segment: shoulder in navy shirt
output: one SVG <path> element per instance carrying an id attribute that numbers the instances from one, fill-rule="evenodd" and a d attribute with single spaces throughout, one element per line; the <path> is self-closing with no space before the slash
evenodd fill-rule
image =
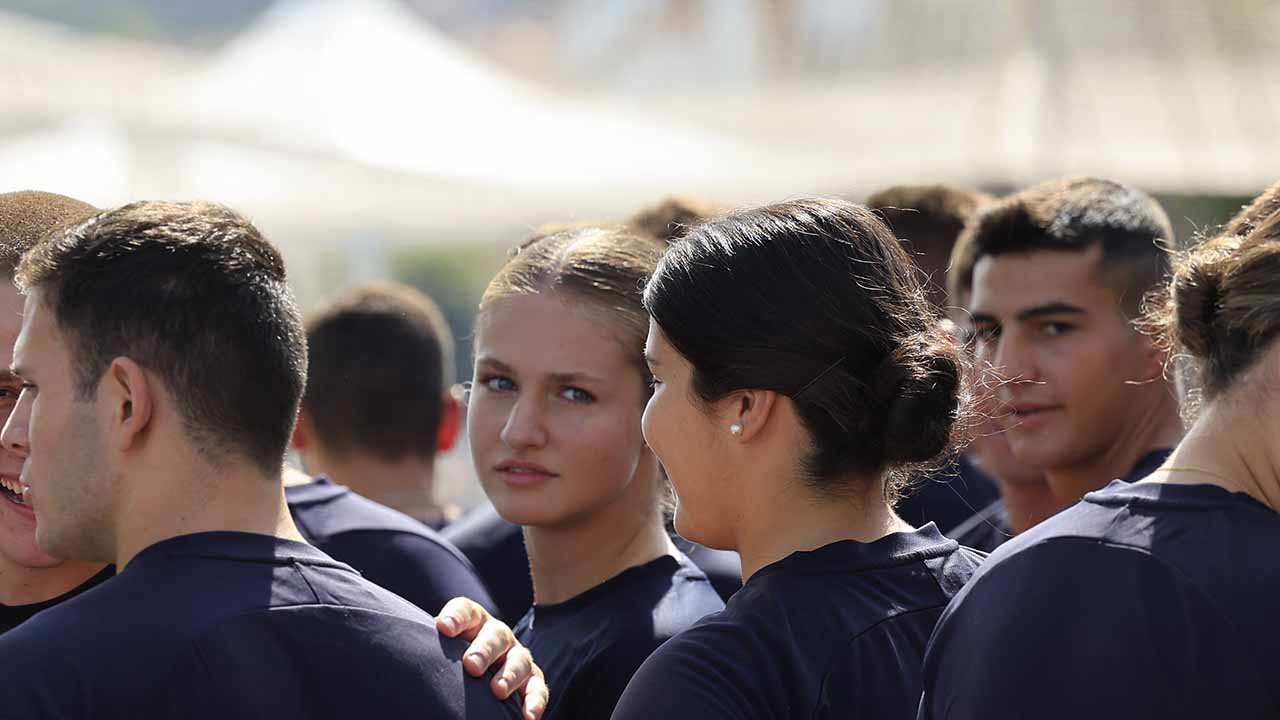
<path id="1" fill-rule="evenodd" d="M 290 512 L 299 530 L 307 540 L 330 556 L 355 568 L 370 581 L 397 594 L 430 613 L 437 613 L 448 600 L 461 596 L 473 599 L 491 611 L 495 609 L 493 601 L 465 556 L 437 533 L 409 516 L 370 500 L 324 478 L 319 478 L 311 483 L 285 487 Z"/>
<path id="2" fill-rule="evenodd" d="M 910 494 L 900 501 L 895 510 L 902 519 L 913 526 L 921 527 L 932 521 L 941 529 L 953 528 L 999 498 L 999 491 L 994 481 L 990 478 L 966 456 L 961 456 L 958 460 L 949 463 L 939 470 L 930 473 L 920 481 Z"/>
<path id="3" fill-rule="evenodd" d="M 674 544 L 699 569 L 705 574 L 716 591 L 725 602 L 742 586 L 740 557 L 735 551 L 713 549 L 684 539 L 672 530 L 670 532 Z"/>
<path id="4" fill-rule="evenodd" d="M 1280 690 L 1273 679 L 1275 659 L 1280 656 L 1280 629 L 1273 614 L 1280 595 L 1280 515 L 1247 496 L 1208 485 L 1174 485 L 1117 481 L 999 548 L 947 610 L 932 639 L 925 664 L 925 692 L 919 715 L 921 719 L 1080 718 L 1280 718 Z"/>
<path id="5" fill-rule="evenodd" d="M 399 718 L 516 718 L 520 711 L 513 702 L 500 703 L 491 693 L 486 680 L 466 677 L 459 661 L 466 644 L 439 636 L 429 615 L 397 596 L 376 586 L 312 546 L 268 536 L 233 532 L 211 532 L 182 536 L 154 544 L 140 553 L 114 579 L 40 614 L 0 638 L 0 660 L 7 680 L 0 684 L 0 706 L 5 716 L 27 720 L 89 718 L 110 720 L 143 717 L 221 718 L 310 718 L 346 720 L 356 717 Z"/>
<path id="6" fill-rule="evenodd" d="M 1012 538 L 1014 534 L 1003 499 L 998 499 L 946 533 L 948 537 L 955 539 L 962 545 L 989 553 Z M 1171 449 L 1157 449 L 1146 454 L 1138 461 L 1123 480 L 1130 482 L 1135 482 L 1147 476 L 1163 463 L 1170 453 Z"/>
<path id="7" fill-rule="evenodd" d="M 722 610 L 664 644 L 644 663 L 625 692 L 613 717 L 622 720 L 699 720 L 771 718 L 910 718 L 919 700 L 921 660 L 927 640 L 942 609 L 973 572 L 982 556 L 944 537 L 931 524 L 917 531 L 892 534 L 870 544 L 842 540 L 810 552 L 797 552 L 756 572 Z"/>
<path id="8" fill-rule="evenodd" d="M 498 617 L 510 625 L 517 623 L 533 603 L 533 590 L 528 557 L 521 527 L 504 520 L 490 503 L 484 503 L 447 527 L 442 535 L 461 551 L 473 565 L 496 605 Z"/>
<path id="9" fill-rule="evenodd" d="M 962 523 L 945 534 L 958 541 L 961 545 L 989 553 L 1009 540 L 1014 535 L 1003 499 L 998 499 Z"/>
<path id="10" fill-rule="evenodd" d="M 646 564 L 634 567 L 567 601 L 551 605 L 535 605 L 515 629 L 518 637 L 545 672 L 553 696 L 544 719 L 557 720 L 608 718 L 633 673 L 658 646 L 699 619 L 725 607 L 704 574 L 686 559 L 664 556 Z"/>

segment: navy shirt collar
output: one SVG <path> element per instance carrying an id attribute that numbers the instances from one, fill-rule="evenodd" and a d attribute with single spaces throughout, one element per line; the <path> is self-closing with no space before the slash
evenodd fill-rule
<path id="1" fill-rule="evenodd" d="M 777 572 L 803 572 L 812 573 L 835 572 L 846 573 L 905 564 L 909 562 L 945 556 L 956 550 L 958 543 L 943 536 L 931 521 L 916 531 L 893 533 L 869 543 L 852 540 L 838 541 L 810 551 L 798 551 L 759 570 L 750 580 Z"/>
<path id="2" fill-rule="evenodd" d="M 211 531 L 178 536 L 155 543 L 138 553 L 126 567 L 124 573 L 147 567 L 175 557 L 202 558 L 212 558 L 282 565 L 300 563 L 345 568 L 345 566 L 311 545 L 269 535 L 229 531 Z"/>
<path id="3" fill-rule="evenodd" d="M 286 498 L 290 505 L 299 505 L 326 502 L 351 491 L 345 486 L 335 483 L 327 477 L 319 476 L 309 483 L 298 485 L 285 486 Z"/>
<path id="4" fill-rule="evenodd" d="M 1183 484 L 1152 482 L 1139 482 L 1131 483 L 1116 479 L 1104 488 L 1086 495 L 1085 500 L 1091 504 L 1108 506 L 1135 505 L 1178 507 L 1189 509 L 1205 509 L 1220 508 L 1230 505 L 1247 505 L 1274 515 L 1276 512 L 1246 493 L 1231 491 L 1216 485 L 1206 484 Z"/>

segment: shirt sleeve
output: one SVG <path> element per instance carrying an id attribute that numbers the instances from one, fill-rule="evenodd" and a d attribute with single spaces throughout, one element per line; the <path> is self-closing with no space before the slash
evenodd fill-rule
<path id="1" fill-rule="evenodd" d="M 950 605 L 932 637 L 924 666 L 924 689 L 918 720 L 998 720 L 1003 718 L 1106 719 L 1236 717 L 1229 709 L 1244 699 L 1240 692 L 1244 678 L 1232 668 L 1240 656 L 1233 629 L 1197 589 L 1145 551 L 1080 539 L 1059 539 L 1022 549 L 980 575 Z"/>
<path id="2" fill-rule="evenodd" d="M 328 540 L 322 549 L 333 557 L 352 566 L 370 581 L 399 595 L 432 615 L 438 614 L 444 604 L 455 597 L 467 597 L 477 602 L 492 614 L 496 614 L 497 608 L 478 576 L 464 561 L 441 545 L 425 537 L 406 532 L 352 531 L 336 535 Z"/>

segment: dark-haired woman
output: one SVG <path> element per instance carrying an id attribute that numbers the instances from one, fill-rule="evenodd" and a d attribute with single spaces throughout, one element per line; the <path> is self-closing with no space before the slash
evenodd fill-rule
<path id="1" fill-rule="evenodd" d="M 644 417 L 645 437 L 665 466 L 678 498 L 675 528 L 690 541 L 740 552 L 745 584 L 724 609 L 668 642 L 648 659 L 633 679 L 613 716 L 624 720 L 748 718 L 908 718 L 918 703 L 920 666 L 927 639 L 941 610 L 972 573 L 981 556 L 942 536 L 932 523 L 917 531 L 891 510 L 906 466 L 931 459 L 948 447 L 959 404 L 962 375 L 956 342 L 941 329 L 910 260 L 887 227 L 865 208 L 841 201 L 809 199 L 742 211 L 695 227 L 666 254 L 644 292 L 651 319 L 646 354 L 656 385 Z"/>
<path id="2" fill-rule="evenodd" d="M 1278 183 L 1252 204 L 1221 234 L 1177 258 L 1169 291 L 1152 306 L 1151 326 L 1198 367 L 1203 402 L 1191 430 L 1161 467 L 1138 483 L 1117 481 L 999 548 L 947 610 L 928 651 L 921 718 L 1188 718 L 1280 718 L 1280 687 L 1275 680 L 1276 657 L 1280 657 L 1280 627 L 1273 616 L 1280 600 L 1280 459 L 1276 441 L 1280 434 L 1280 188 Z"/>
<path id="3" fill-rule="evenodd" d="M 575 228 L 535 238 L 511 257 L 488 286 L 482 298 L 476 326 L 474 383 L 468 411 L 468 435 L 476 470 L 486 493 L 504 519 L 523 526 L 533 580 L 534 604 L 515 631 L 543 669 L 553 694 L 545 718 L 607 718 L 638 665 L 663 641 L 724 605 L 704 574 L 674 547 L 662 521 L 666 485 L 657 460 L 645 443 L 639 424 L 649 393 L 642 352 L 648 321 L 641 303 L 641 289 L 664 249 L 657 242 L 621 228 Z"/>

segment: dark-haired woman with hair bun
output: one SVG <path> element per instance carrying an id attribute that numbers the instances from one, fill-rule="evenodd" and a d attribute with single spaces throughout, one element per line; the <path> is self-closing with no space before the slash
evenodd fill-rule
<path id="1" fill-rule="evenodd" d="M 701 545 L 739 551 L 745 584 L 723 610 L 667 642 L 640 667 L 613 716 L 622 720 L 748 718 L 907 718 L 915 712 L 924 646 L 942 609 L 973 572 L 981 556 L 942 536 L 932 524 L 916 530 L 896 516 L 892 508 L 909 468 L 948 450 L 961 406 L 962 370 L 956 342 L 942 330 L 913 265 L 889 229 L 866 208 L 839 200 L 805 199 L 742 211 L 696 226 L 667 253 L 644 291 L 650 322 L 646 353 L 656 386 L 644 416 L 644 436 L 665 467 L 677 495 L 676 530 Z"/>
<path id="2" fill-rule="evenodd" d="M 1280 718 L 1280 685 L 1275 682 L 1275 663 L 1280 654 L 1280 628 L 1273 615 L 1280 598 L 1280 460 L 1276 440 L 1280 435 L 1280 187 L 1277 183 L 1250 205 L 1218 235 L 1176 257 L 1171 284 L 1148 302 L 1148 327 L 1168 340 L 1169 349 L 1190 360 L 1199 374 L 1199 403 L 1191 429 L 1162 466 L 1137 483 L 1117 481 L 999 548 L 945 612 L 928 649 L 920 719 L 1017 718 Z"/>

